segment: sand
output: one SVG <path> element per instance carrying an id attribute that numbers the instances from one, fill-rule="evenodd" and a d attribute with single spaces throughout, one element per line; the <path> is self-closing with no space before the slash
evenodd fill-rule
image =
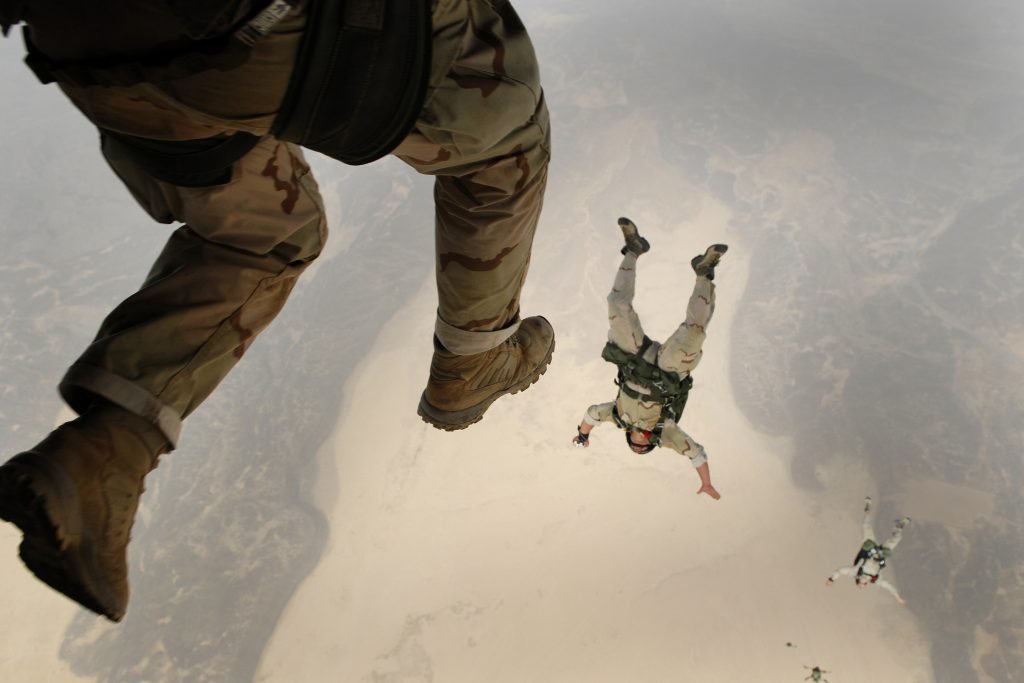
<path id="1" fill-rule="evenodd" d="M 10 523 L 0 523 L 0 584 L 3 588 L 2 619 L 5 626 L 0 643 L 0 671 L 16 674 L 24 681 L 45 681 L 53 683 L 82 680 L 71 671 L 59 654 L 64 635 L 74 616 L 81 611 L 79 607 L 35 578 L 24 566 L 18 557 L 18 547 L 22 539 L 21 531 Z M 63 408 L 54 421 L 55 426 L 69 419 L 71 412 Z"/>

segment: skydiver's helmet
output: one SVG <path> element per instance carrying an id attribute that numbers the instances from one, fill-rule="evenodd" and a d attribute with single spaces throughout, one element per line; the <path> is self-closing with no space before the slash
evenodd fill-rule
<path id="1" fill-rule="evenodd" d="M 633 430 L 627 429 L 625 433 L 626 442 L 630 449 L 639 454 L 645 454 L 654 450 L 655 444 L 650 442 L 643 444 L 634 443 L 631 437 Z M 651 434 L 650 432 L 640 432 L 650 438 Z"/>

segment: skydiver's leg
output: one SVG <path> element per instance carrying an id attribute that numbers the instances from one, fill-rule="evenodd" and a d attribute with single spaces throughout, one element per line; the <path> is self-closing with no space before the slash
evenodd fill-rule
<path id="1" fill-rule="evenodd" d="M 95 339 L 62 380 L 61 395 L 80 413 L 99 396 L 155 423 L 174 446 L 182 420 L 205 399 L 281 309 L 301 273 L 321 251 L 327 232 L 320 192 L 299 147 L 267 137 L 234 165 L 232 181 L 206 189 L 180 187 L 152 178 L 108 144 L 104 150 L 113 168 L 152 216 L 163 222 L 180 221 L 186 224 L 173 233 L 139 291 L 124 301 L 104 320 Z"/>
<path id="2" fill-rule="evenodd" d="M 728 249 L 726 244 L 712 244 L 705 251 L 692 259 L 690 264 L 696 276 L 695 285 L 688 302 L 685 321 L 666 341 L 659 352 L 658 363 L 660 367 L 680 374 L 689 373 L 699 364 L 702 356 L 702 347 L 706 337 L 706 331 L 714 312 L 715 304 L 715 286 L 713 282 L 715 274 L 715 268 Z"/>
<path id="3" fill-rule="evenodd" d="M 866 541 L 874 539 L 874 535 L 872 521 L 872 513 L 869 505 L 865 505 L 864 515 L 862 523 L 862 540 Z"/>
<path id="4" fill-rule="evenodd" d="M 702 347 L 706 337 L 706 330 L 714 312 L 715 302 L 715 284 L 706 277 L 698 276 L 687 305 L 685 320 L 661 347 L 657 364 L 664 369 L 681 374 L 691 372 L 699 363 L 702 357 Z"/>
<path id="5" fill-rule="evenodd" d="M 527 387 L 545 371 L 555 342 L 549 322 L 537 316 L 520 320 L 520 295 L 528 269 L 533 239 L 543 203 L 550 149 L 549 121 L 532 44 L 510 4 L 502 3 L 497 8 L 482 0 L 438 5 L 433 23 L 435 33 L 432 82 L 420 121 L 394 153 L 421 173 L 435 175 L 436 278 L 439 298 L 435 334 L 438 344 L 419 414 L 442 429 L 458 429 L 477 421 L 495 398 Z M 477 387 L 471 377 L 485 367 L 506 367 L 497 385 Z"/>
<path id="6" fill-rule="evenodd" d="M 326 230 L 319 192 L 299 149 L 266 137 L 231 167 L 231 179 L 210 187 L 182 187 L 150 177 L 108 136 L 104 143 L 105 157 L 138 200 L 157 221 L 187 223 L 173 233 L 140 289 L 105 318 L 94 341 L 63 379 L 60 393 L 81 416 L 57 428 L 39 444 L 0 466 L 0 517 L 16 524 L 25 535 L 19 551 L 24 562 L 41 580 L 86 607 L 117 621 L 124 615 L 128 599 L 127 547 L 144 479 L 160 455 L 175 447 L 182 420 L 208 395 L 281 308 L 299 275 L 322 248 Z M 241 130 L 260 135 L 268 129 L 288 81 L 304 15 L 300 10 L 258 43 L 243 66 L 230 72 L 207 71 L 169 84 L 63 89 L 97 126 L 158 140 L 201 140 Z"/>
<path id="7" fill-rule="evenodd" d="M 607 297 L 609 325 L 608 339 L 623 350 L 632 353 L 640 350 L 644 337 L 644 331 L 640 320 L 633 306 L 635 292 L 636 270 L 638 257 L 632 251 L 625 251 L 611 290 Z"/>
<path id="8" fill-rule="evenodd" d="M 909 518 L 905 517 L 898 520 L 891 533 L 890 536 L 882 545 L 891 551 L 898 545 L 902 538 L 902 531 L 909 522 Z"/>
<path id="9" fill-rule="evenodd" d="M 549 118 L 539 81 L 539 70 L 530 40 L 510 4 L 505 3 L 498 12 L 482 0 L 443 4 L 435 11 L 433 73 L 427 103 L 415 128 L 393 153 L 421 173 L 435 175 L 436 277 L 439 297 L 438 336 L 447 349 L 459 353 L 497 346 L 517 319 L 520 293 L 527 273 L 534 234 L 542 208 L 550 150 Z M 479 340 L 456 331 L 478 333 Z"/>
<path id="10" fill-rule="evenodd" d="M 283 306 L 298 276 L 321 250 L 326 231 L 319 193 L 298 148 L 266 137 L 233 167 L 233 180 L 217 187 L 183 188 L 151 178 L 109 145 L 105 151 L 112 166 L 154 217 L 165 222 L 176 220 L 188 223 L 174 232 L 139 290 L 119 305 L 103 322 L 95 339 L 64 377 L 60 387 L 63 397 L 81 416 L 61 426 L 33 448 L 0 466 L 0 517 L 16 524 L 25 535 L 19 551 L 25 564 L 39 579 L 86 607 L 117 621 L 124 615 L 128 600 L 127 546 L 146 476 L 156 465 L 157 457 L 175 447 L 182 419 L 203 401 Z"/>

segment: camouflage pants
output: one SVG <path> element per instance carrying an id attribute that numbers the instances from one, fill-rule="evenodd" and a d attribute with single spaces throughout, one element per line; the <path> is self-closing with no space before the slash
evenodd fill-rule
<path id="1" fill-rule="evenodd" d="M 863 541 L 870 541 L 874 542 L 874 533 L 872 521 L 872 516 L 870 511 L 866 511 L 862 524 Z M 893 529 L 888 539 L 880 545 L 885 548 L 892 550 L 898 545 L 902 538 L 902 528 L 897 524 Z"/>
<path id="2" fill-rule="evenodd" d="M 688 302 L 685 320 L 669 338 L 662 344 L 657 357 L 657 365 L 664 369 L 681 374 L 691 372 L 698 364 L 702 356 L 702 346 L 706 338 L 706 329 L 714 312 L 715 290 L 713 282 L 703 277 L 698 277 Z M 609 340 L 624 350 L 633 353 L 639 350 L 645 334 L 638 316 L 632 305 L 635 289 L 637 257 L 628 251 L 624 256 L 607 299 L 609 320 Z"/>
<path id="3" fill-rule="evenodd" d="M 158 221 L 185 223 L 173 233 L 139 291 L 121 304 L 104 320 L 95 339 L 62 380 L 61 392 L 71 406 L 80 410 L 97 394 L 153 421 L 175 445 L 183 419 L 205 399 L 281 309 L 300 274 L 322 250 L 327 233 L 322 199 L 300 148 L 266 135 L 286 83 L 304 19 L 301 13 L 279 27 L 237 73 L 206 72 L 171 84 L 64 91 L 97 125 L 140 137 L 194 139 L 238 130 L 264 135 L 259 144 L 235 164 L 231 181 L 214 187 L 185 188 L 152 178 L 108 144 L 104 149 L 108 162 L 147 212 Z M 510 4 L 499 0 L 436 0 L 432 72 L 426 103 L 414 130 L 394 153 L 419 172 L 435 176 L 436 276 L 439 300 L 436 335 L 451 352 L 469 354 L 497 346 L 518 326 L 519 300 L 544 193 L 549 152 L 549 125 L 532 44 Z"/>

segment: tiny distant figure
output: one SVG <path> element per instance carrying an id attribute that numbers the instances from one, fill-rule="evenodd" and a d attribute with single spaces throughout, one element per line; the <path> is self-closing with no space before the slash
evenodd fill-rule
<path id="1" fill-rule="evenodd" d="M 635 289 L 637 259 L 651 248 L 647 240 L 639 235 L 636 225 L 626 217 L 617 221 L 624 235 L 623 258 L 608 298 L 609 335 L 601 356 L 618 367 L 618 395 L 615 401 L 589 406 L 572 442 L 579 447 L 588 447 L 591 430 L 600 422 L 611 421 L 625 431 L 627 446 L 637 454 L 649 453 L 657 446 L 668 447 L 689 458 L 700 478 L 701 486 L 697 493 L 705 493 L 716 500 L 721 497 L 712 484 L 705 450 L 678 426 L 692 382 L 690 374 L 700 361 L 707 327 L 714 310 L 715 301 L 714 268 L 728 248 L 723 244 L 714 244 L 691 260 L 690 265 L 696 275 L 696 283 L 688 301 L 685 320 L 663 345 L 647 337 L 632 303 Z"/>
<path id="2" fill-rule="evenodd" d="M 909 517 L 903 517 L 897 520 L 889 539 L 879 545 L 874 539 L 871 515 L 871 497 L 865 497 L 863 535 L 864 541 L 852 565 L 838 569 L 827 579 L 826 585 L 831 585 L 838 576 L 854 576 L 857 587 L 876 585 L 890 592 L 901 605 L 906 603 L 893 585 L 879 577 L 879 573 L 886 565 L 888 559 L 902 538 L 902 531 L 911 521 Z"/>
<path id="3" fill-rule="evenodd" d="M 823 678 L 823 674 L 830 672 L 828 670 L 824 670 L 817 666 L 811 667 L 804 665 L 804 668 L 810 670 L 811 673 L 804 679 L 805 681 L 809 680 L 815 683 L 828 683 L 828 679 Z"/>

